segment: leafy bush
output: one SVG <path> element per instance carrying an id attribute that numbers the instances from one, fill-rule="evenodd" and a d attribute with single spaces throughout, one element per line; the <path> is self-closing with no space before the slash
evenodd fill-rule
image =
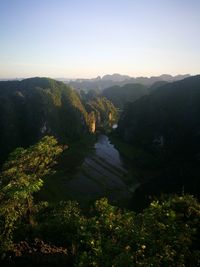
<path id="1" fill-rule="evenodd" d="M 183 267 L 187 266 L 192 267 L 200 266 L 200 249 L 199 245 L 200 229 L 200 205 L 196 199 L 189 195 L 178 196 L 174 195 L 153 202 L 141 213 L 136 213 L 110 205 L 105 197 L 96 201 L 89 211 L 81 210 L 77 202 L 70 201 L 57 204 L 39 203 L 35 206 L 33 193 L 39 191 L 43 183 L 42 178 L 51 171 L 51 167 L 55 164 L 55 158 L 63 151 L 53 137 L 45 137 L 37 144 L 27 149 L 18 149 L 10 156 L 9 160 L 4 166 L 3 171 L 0 175 L 1 180 L 0 189 L 0 254 L 5 263 L 7 257 L 12 263 L 20 262 L 20 266 L 39 264 L 43 264 L 43 259 L 49 267 L 53 263 L 57 266 L 67 266 L 108 267 L 130 267 L 134 266 L 155 267 Z M 41 255 L 47 253 L 46 258 Z"/>

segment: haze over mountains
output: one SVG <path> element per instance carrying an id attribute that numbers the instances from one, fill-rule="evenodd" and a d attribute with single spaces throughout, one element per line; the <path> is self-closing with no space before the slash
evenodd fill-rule
<path id="1" fill-rule="evenodd" d="M 171 82 L 183 79 L 190 76 L 189 74 L 172 76 L 173 75 L 163 74 L 159 76 L 145 77 L 131 77 L 127 75 L 123 75 L 115 73 L 116 74 L 109 75 L 105 75 L 102 77 L 99 76 L 95 78 L 91 79 L 77 79 L 72 81 L 68 81 L 64 79 L 61 79 L 64 81 L 68 83 L 73 87 L 78 90 L 85 90 L 87 91 L 91 89 L 95 89 L 102 90 L 109 87 L 117 85 L 122 86 L 129 83 L 139 83 L 147 86 L 151 86 L 152 84 L 156 82 L 161 81 Z"/>
<path id="2" fill-rule="evenodd" d="M 62 82 L 47 78 L 32 78 L 19 81 L 0 81 L 0 132 L 1 162 L 6 162 L 3 166 L 0 175 L 0 237 L 3 241 L 0 247 L 0 254 L 6 265 L 9 261 L 14 266 L 27 266 L 27 262 L 31 262 L 35 266 L 44 262 L 44 266 L 106 266 L 125 266 L 130 267 L 140 265 L 146 267 L 151 266 L 185 266 L 194 267 L 198 266 L 200 255 L 199 241 L 200 203 L 191 196 L 184 194 L 189 193 L 200 199 L 200 182 L 199 178 L 200 168 L 200 75 L 185 78 L 181 80 L 170 82 L 175 77 L 163 76 L 167 81 L 151 78 L 148 84 L 130 83 L 123 85 L 127 77 L 114 75 L 113 82 L 122 84 L 110 87 L 101 91 L 96 88 L 79 91 Z M 55 173 L 48 173 L 57 153 L 61 153 Z M 108 76 L 98 80 L 102 82 L 110 82 L 112 77 Z M 118 128 L 113 131 L 112 126 L 119 117 Z M 170 195 L 163 197 L 163 193 L 178 194 L 182 196 Z M 149 203 L 156 196 L 162 200 Z M 107 198 L 116 206 L 108 205 Z M 96 201 L 91 208 L 91 204 L 98 198 L 103 198 Z M 132 264 L 133 258 L 137 265 Z M 15 265 L 16 260 L 20 265 Z M 167 247 L 167 253 L 163 252 Z M 7 155 L 14 150 L 13 154 Z"/>
<path id="3" fill-rule="evenodd" d="M 187 267 L 200 267 L 200 48 L 200 0 L 181 1 L 117 0 L 50 0 L 1 0 L 0 5 L 0 206 L 0 267 Z"/>

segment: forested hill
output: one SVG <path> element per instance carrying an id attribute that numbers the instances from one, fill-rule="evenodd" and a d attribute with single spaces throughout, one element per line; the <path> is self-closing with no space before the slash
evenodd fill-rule
<path id="1" fill-rule="evenodd" d="M 118 86 L 109 87 L 102 92 L 102 95 L 109 99 L 115 106 L 121 109 L 123 109 L 124 105 L 128 102 L 133 102 L 143 96 L 147 94 L 148 92 L 147 86 L 145 86 L 141 84 L 127 84 L 123 86 L 122 87 Z"/>
<path id="2" fill-rule="evenodd" d="M 119 123 L 119 132 L 123 139 L 136 144 L 150 147 L 154 144 L 156 140 L 162 139 L 163 146 L 177 152 L 187 149 L 199 151 L 200 145 L 199 137 L 200 123 L 200 75 L 192 77 L 176 82 L 167 84 L 156 89 L 151 94 L 140 99 L 133 103 L 127 105 Z"/>
<path id="3" fill-rule="evenodd" d="M 133 164 L 139 165 L 149 173 L 145 179 L 145 184 L 138 189 L 135 194 L 138 198 L 133 201 L 138 203 L 144 200 L 145 196 L 153 195 L 164 192 L 181 192 L 182 190 L 200 196 L 199 192 L 200 186 L 199 176 L 200 166 L 199 162 L 200 148 L 200 75 L 192 77 L 180 81 L 167 84 L 156 89 L 149 95 L 143 97 L 133 103 L 127 104 L 125 109 L 121 116 L 118 126 L 118 133 L 121 139 L 136 148 L 140 150 L 140 153 L 131 157 L 135 159 Z M 144 153 L 148 153 L 149 157 Z"/>
<path id="4" fill-rule="evenodd" d="M 39 140 L 42 136 L 49 134 L 56 136 L 59 140 L 63 141 L 80 136 L 87 128 L 87 113 L 77 93 L 68 86 L 63 83 L 47 78 L 32 78 L 19 81 L 14 81 L 0 82 L 0 142 L 1 152 L 6 154 L 18 146 L 26 146 L 34 143 Z"/>
<path id="5" fill-rule="evenodd" d="M 63 165 L 58 165 L 55 173 L 52 167 L 65 148 L 52 136 L 46 136 L 37 143 L 27 148 L 16 149 L 2 167 L 0 174 L 0 266 L 66 266 L 70 267 L 93 266 L 114 266 L 118 267 L 127 266 L 149 266 L 194 267 L 199 266 L 200 258 L 199 236 L 200 232 L 200 203 L 192 196 L 187 195 L 162 197 L 160 200 L 152 201 L 148 207 L 139 213 L 110 205 L 105 197 L 88 206 L 81 207 L 76 201 L 72 201 L 70 195 L 65 199 L 54 201 L 39 201 L 38 193 L 43 194 L 45 200 L 45 193 L 40 190 L 45 182 L 50 192 L 52 187 L 50 181 L 54 180 L 53 186 L 62 194 L 58 180 L 62 180 L 63 190 L 65 181 L 72 182 L 73 176 L 61 169 Z M 141 148 L 132 150 L 132 156 L 138 163 L 147 179 L 156 173 L 160 176 L 152 179 L 145 188 L 150 191 L 145 191 L 144 187 L 140 180 L 139 167 L 133 164 L 133 171 L 128 179 L 138 179 L 140 183 L 138 190 L 134 191 L 132 203 L 139 207 L 144 199 L 144 191 L 148 197 L 149 192 L 154 195 L 156 189 L 162 191 L 166 186 L 166 181 L 171 178 L 173 187 L 179 174 L 181 178 L 188 175 L 189 184 L 198 189 L 196 185 L 199 181 L 199 161 L 200 75 L 184 81 L 166 85 L 154 90 L 151 94 L 140 99 L 128 105 L 122 114 L 119 126 L 119 133 L 122 139 Z M 78 136 L 87 129 L 87 116 L 93 112 L 94 116 L 106 113 L 108 108 L 113 108 L 108 100 L 96 97 L 92 99 L 86 99 L 83 105 L 78 95 L 68 87 L 55 81 L 47 79 L 31 79 L 20 82 L 2 83 L 0 87 L 0 111 L 1 147 L 5 148 L 4 143 L 13 146 L 30 142 L 44 134 L 52 133 L 60 138 L 66 139 Z M 110 192 L 113 188 L 107 187 L 104 178 L 108 179 L 109 184 L 114 185 L 113 175 L 121 173 L 122 169 L 107 164 L 104 158 L 96 157 L 92 155 L 94 163 L 105 169 L 108 176 L 101 176 L 101 172 L 95 175 L 95 165 L 91 165 L 94 175 L 88 176 L 86 171 L 79 181 L 74 177 L 75 187 L 89 187 L 90 183 L 84 181 L 84 174 L 87 180 L 95 180 L 98 176 L 102 179 L 96 187 L 105 187 L 105 192 Z M 163 169 L 162 164 L 156 169 L 147 169 L 144 163 L 155 156 L 157 160 L 162 159 L 162 152 L 174 160 L 173 165 L 169 160 Z M 65 165 L 69 164 L 69 159 L 76 160 L 77 156 L 69 153 Z M 176 164 L 179 159 L 176 154 L 182 147 L 180 165 Z M 92 161 L 87 157 L 88 167 Z M 117 187 L 117 194 L 120 194 L 120 187 Z M 110 153 L 105 154 L 105 158 L 110 157 Z M 88 114 L 83 106 L 87 104 L 87 108 Z M 152 152 L 152 157 L 147 156 Z M 189 147 L 195 148 L 189 151 Z M 57 175 L 52 177 L 53 172 Z M 142 152 L 147 149 L 147 153 Z M 112 168 L 110 172 L 108 166 Z"/>
<path id="6" fill-rule="evenodd" d="M 70 140 L 75 140 L 89 132 L 94 132 L 99 125 L 107 125 L 115 119 L 117 111 L 110 101 L 104 98 L 92 99 L 84 98 L 76 91 L 72 89 L 67 85 L 62 82 L 47 78 L 40 78 L 39 77 L 26 79 L 21 81 L 4 81 L 0 82 L 0 139 L 1 155 L 0 160 L 15 148 L 19 146 L 27 146 L 36 142 L 42 137 L 46 135 L 52 135 L 62 142 L 67 142 Z"/>

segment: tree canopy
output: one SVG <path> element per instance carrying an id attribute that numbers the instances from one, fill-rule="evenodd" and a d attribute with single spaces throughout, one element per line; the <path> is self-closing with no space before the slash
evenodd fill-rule
<path id="1" fill-rule="evenodd" d="M 28 223 L 31 223 L 31 214 L 33 207 L 33 193 L 38 192 L 43 184 L 43 177 L 51 172 L 52 166 L 56 163 L 55 158 L 62 152 L 62 148 L 57 143 L 55 138 L 46 136 L 37 144 L 26 149 L 22 148 L 17 148 L 14 152 L 10 154 L 8 161 L 4 164 L 2 173 L 0 175 L 0 233 L 1 245 L 4 246 L 9 245 L 12 239 L 12 234 L 17 220 L 23 216 L 27 217 Z"/>

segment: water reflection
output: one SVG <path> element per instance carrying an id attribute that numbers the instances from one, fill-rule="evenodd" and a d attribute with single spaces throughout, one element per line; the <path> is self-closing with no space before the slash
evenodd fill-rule
<path id="1" fill-rule="evenodd" d="M 77 199 L 84 198 L 93 198 L 106 197 L 113 201 L 118 202 L 126 202 L 130 200 L 131 194 L 128 186 L 125 182 L 125 178 L 127 175 L 127 171 L 124 166 L 123 161 L 118 151 L 110 142 L 108 136 L 102 134 L 98 136 L 98 139 L 94 146 L 94 153 L 86 156 L 84 162 L 81 166 L 78 171 L 74 176 L 68 183 L 67 187 L 72 197 Z"/>
<path id="2" fill-rule="evenodd" d="M 110 142 L 108 137 L 105 135 L 101 135 L 98 137 L 98 141 L 95 145 L 96 155 L 97 156 L 104 159 L 107 163 L 111 164 L 118 168 L 122 168 L 123 164 L 122 160 L 118 151 Z"/>

